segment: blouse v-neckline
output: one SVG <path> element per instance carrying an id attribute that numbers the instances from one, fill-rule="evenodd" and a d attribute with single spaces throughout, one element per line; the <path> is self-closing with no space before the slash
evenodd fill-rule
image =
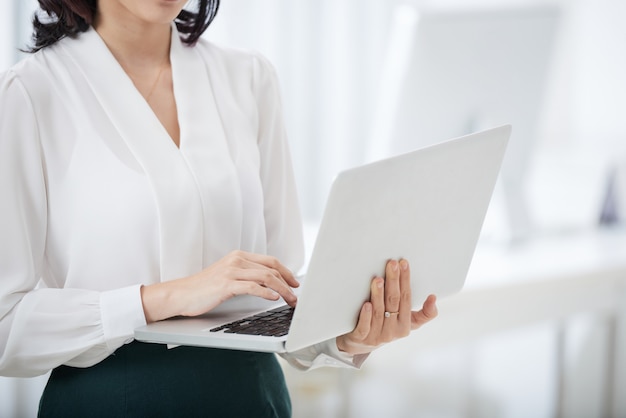
<path id="1" fill-rule="evenodd" d="M 230 155 L 225 132 L 211 84 L 210 74 L 203 60 L 194 48 L 182 44 L 174 23 L 172 25 L 170 56 L 174 91 L 180 128 L 180 147 L 176 146 L 165 128 L 95 30 L 91 28 L 74 39 L 66 39 L 62 46 L 77 64 L 101 106 L 152 183 L 160 216 L 161 278 L 167 280 L 192 274 L 200 270 L 203 264 L 203 226 L 206 210 L 210 205 L 208 191 L 224 187 L 238 191 L 236 170 Z M 241 210 L 237 209 L 219 222 L 231 224 L 233 241 L 238 239 L 241 221 Z M 230 208 L 240 208 L 241 200 L 240 192 L 234 192 Z"/>

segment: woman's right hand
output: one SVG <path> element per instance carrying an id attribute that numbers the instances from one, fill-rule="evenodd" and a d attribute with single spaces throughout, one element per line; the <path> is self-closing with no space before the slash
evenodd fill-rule
<path id="1" fill-rule="evenodd" d="M 208 312 L 227 300 L 238 295 L 252 295 L 271 300 L 278 300 L 281 296 L 290 306 L 295 306 L 297 299 L 291 288 L 300 286 L 291 272 L 274 257 L 240 251 L 234 251 L 217 262 L 196 274 L 185 278 L 144 286 L 140 289 L 145 316 L 148 323 L 179 315 L 188 316 L 195 316 Z"/>

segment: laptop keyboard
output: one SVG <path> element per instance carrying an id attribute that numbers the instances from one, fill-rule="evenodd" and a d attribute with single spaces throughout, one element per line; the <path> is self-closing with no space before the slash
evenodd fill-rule
<path id="1" fill-rule="evenodd" d="M 259 313 L 209 330 L 212 332 L 218 332 L 253 335 L 272 336 L 279 337 L 287 334 L 293 316 L 294 308 L 287 305 L 267 311 Z"/>

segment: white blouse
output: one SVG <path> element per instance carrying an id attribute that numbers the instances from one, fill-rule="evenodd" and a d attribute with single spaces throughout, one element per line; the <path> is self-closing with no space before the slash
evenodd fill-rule
<path id="1" fill-rule="evenodd" d="M 145 324 L 139 286 L 195 274 L 235 249 L 273 255 L 295 272 L 304 260 L 300 215 L 274 69 L 261 55 L 221 48 L 201 39 L 195 47 L 183 45 L 173 24 L 170 58 L 180 127 L 179 149 L 93 28 L 74 39 L 66 38 L 28 57 L 0 77 L 0 375 L 33 377 L 62 364 L 85 368 L 104 359 L 123 344 L 132 341 L 134 328 Z M 303 368 L 327 364 L 353 364 L 353 359 L 338 352 L 333 340 L 288 356 L 290 363 Z M 253 297 L 239 297 L 227 303 L 256 303 Z"/>

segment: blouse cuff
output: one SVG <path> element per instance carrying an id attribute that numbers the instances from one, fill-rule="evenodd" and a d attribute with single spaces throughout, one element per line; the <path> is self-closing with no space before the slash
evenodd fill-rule
<path id="1" fill-rule="evenodd" d="M 359 369 L 370 354 L 352 355 L 340 351 L 336 344 L 336 339 L 333 338 L 303 349 L 296 352 L 284 354 L 283 357 L 294 367 L 301 370 L 309 370 L 321 367 L 337 367 L 354 368 Z"/>
<path id="2" fill-rule="evenodd" d="M 131 342 L 133 339 L 135 329 L 140 326 L 146 325 L 146 322 L 141 299 L 140 289 L 141 285 L 135 285 L 100 293 L 100 301 L 104 338 L 108 348 L 112 352 L 124 344 Z"/>
<path id="3" fill-rule="evenodd" d="M 370 354 L 362 354 L 352 355 L 345 352 L 340 351 L 337 346 L 336 339 L 334 338 L 324 342 L 327 346 L 324 351 L 330 356 L 335 359 L 345 364 L 355 368 L 360 369 L 362 365 L 369 355 Z"/>

